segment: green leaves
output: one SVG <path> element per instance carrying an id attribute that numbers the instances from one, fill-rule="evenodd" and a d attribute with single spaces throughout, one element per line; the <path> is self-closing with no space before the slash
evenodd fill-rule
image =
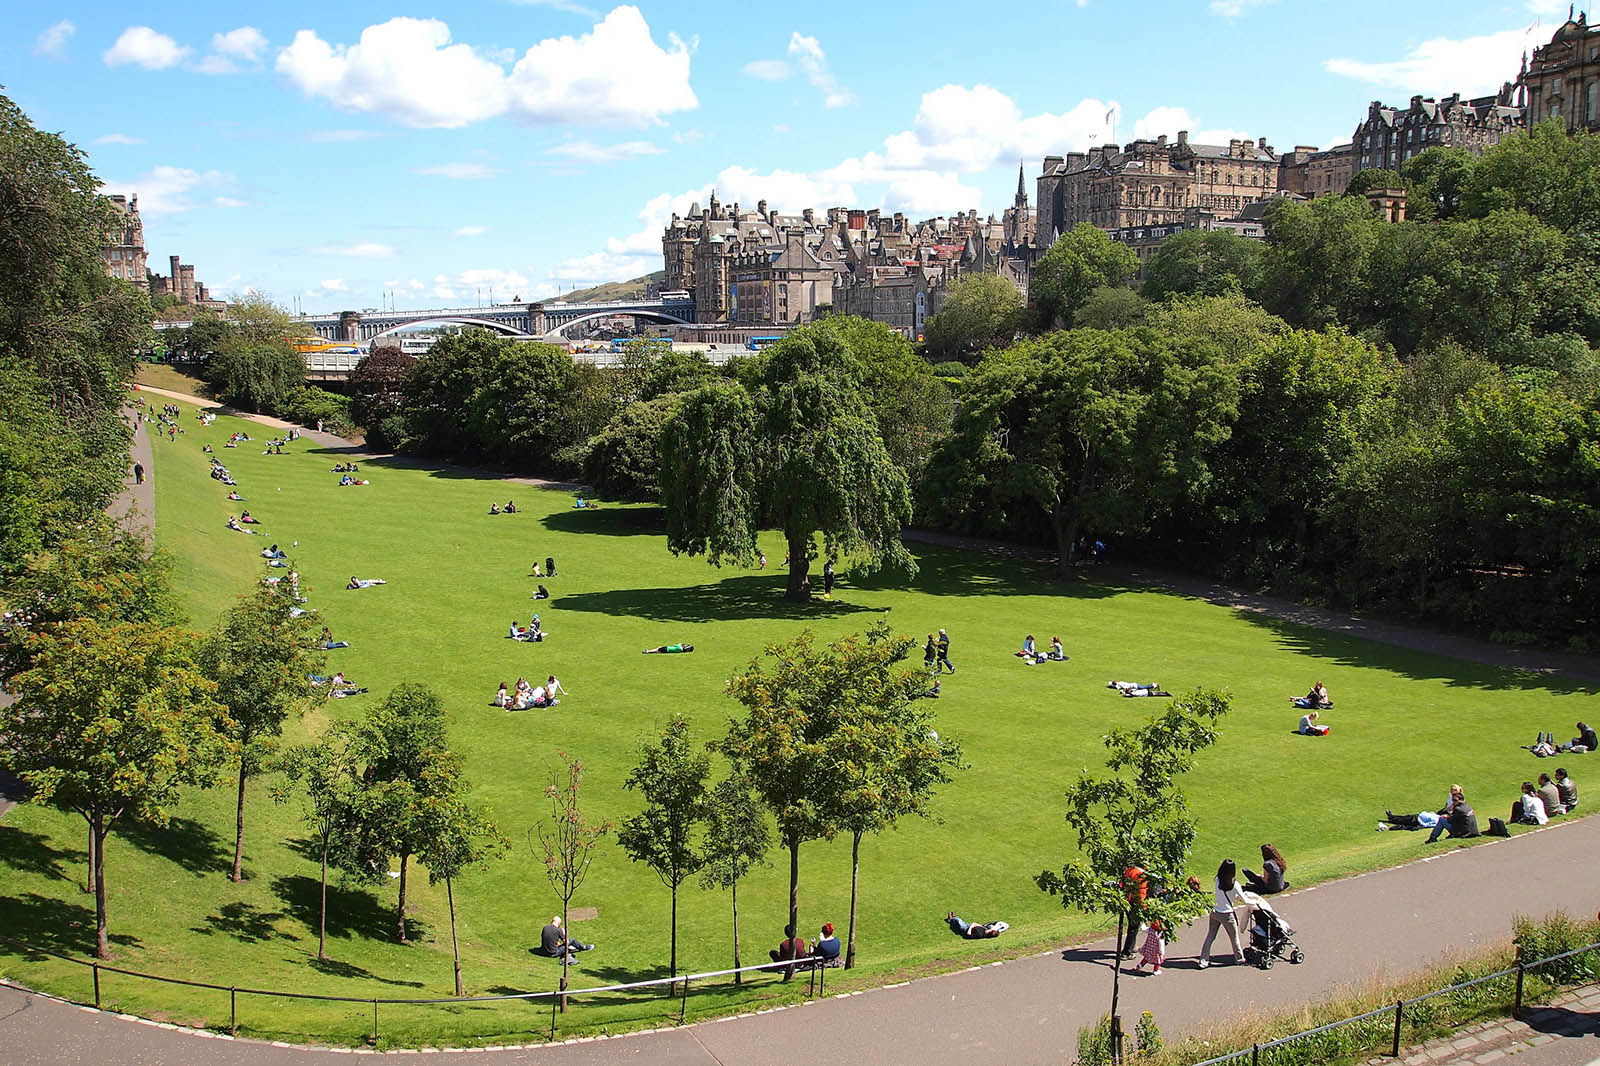
<path id="1" fill-rule="evenodd" d="M 624 782 L 624 789 L 641 793 L 646 805 L 642 812 L 622 822 L 617 835 L 618 843 L 633 861 L 646 863 L 673 890 L 687 878 L 699 870 L 706 860 L 695 839 L 697 827 L 708 817 L 709 807 L 706 784 L 710 771 L 710 759 L 693 745 L 688 720 L 679 713 L 670 720 L 658 740 L 641 744 L 639 761 Z"/>

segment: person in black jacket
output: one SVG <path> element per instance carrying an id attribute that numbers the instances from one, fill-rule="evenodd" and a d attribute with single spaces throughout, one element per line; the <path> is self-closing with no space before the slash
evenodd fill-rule
<path id="1" fill-rule="evenodd" d="M 1581 747 L 1583 751 L 1593 752 L 1600 746 L 1600 739 L 1597 739 L 1596 731 L 1586 723 L 1579 721 L 1576 726 L 1578 734 L 1567 746 L 1568 750 L 1577 751 Z"/>
<path id="2" fill-rule="evenodd" d="M 1453 806 L 1448 816 L 1440 821 L 1428 838 L 1429 844 L 1435 840 L 1444 832 L 1451 838 L 1469 839 L 1481 836 L 1474 810 L 1463 798 Z"/>

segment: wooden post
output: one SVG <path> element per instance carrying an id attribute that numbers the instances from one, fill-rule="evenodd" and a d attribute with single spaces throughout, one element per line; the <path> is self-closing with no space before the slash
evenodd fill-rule
<path id="1" fill-rule="evenodd" d="M 1395 1012 L 1395 1019 L 1393 1037 L 1392 1057 L 1398 1058 L 1401 1053 L 1403 1015 L 1404 999 L 1396 1001 Z"/>
<path id="2" fill-rule="evenodd" d="M 98 964 L 92 964 L 94 993 L 94 1001 L 96 1009 L 101 1009 L 100 973 Z"/>

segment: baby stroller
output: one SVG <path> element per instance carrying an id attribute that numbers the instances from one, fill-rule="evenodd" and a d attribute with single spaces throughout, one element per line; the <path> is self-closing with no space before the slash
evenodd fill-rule
<path id="1" fill-rule="evenodd" d="M 1292 965 L 1304 962 L 1304 953 L 1293 941 L 1294 931 L 1282 917 L 1264 900 L 1252 893 L 1243 893 L 1252 908 L 1249 944 L 1245 949 L 1246 959 L 1263 970 L 1271 968 L 1277 959 L 1286 957 Z"/>

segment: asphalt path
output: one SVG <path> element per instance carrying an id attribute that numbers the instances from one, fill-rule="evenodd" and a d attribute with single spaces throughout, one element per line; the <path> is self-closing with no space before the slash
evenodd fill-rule
<path id="1" fill-rule="evenodd" d="M 1405 974 L 1506 940 L 1513 914 L 1544 915 L 1562 908 L 1587 914 L 1595 907 L 1600 876 L 1600 819 L 1585 818 L 1463 849 L 1414 834 L 1419 861 L 1274 897 L 1278 911 L 1295 927 L 1307 961 L 1298 967 L 1282 962 L 1269 971 L 1225 963 L 1201 972 L 1194 960 L 1205 926 L 1183 930 L 1160 976 L 1124 976 L 1121 1010 L 1128 1019 L 1150 1009 L 1168 1038 L 1199 1032 L 1248 1012 L 1290 1010 L 1326 999 L 1333 990 Z M 496 1063 L 583 1066 L 635 1061 L 672 1066 L 748 1066 L 809 1060 L 823 1048 L 857 1063 L 993 1066 L 1071 1062 L 1078 1030 L 1106 1010 L 1111 988 L 1109 940 L 885 988 L 822 999 L 798 1007 L 610 1039 L 493 1052 Z M 0 990 L 0 1048 L 8 1065 L 91 1063 L 113 1066 L 192 1061 L 228 1066 L 319 1066 L 348 1061 L 347 1053 L 200 1037 L 5 989 Z M 398 1061 L 459 1061 L 484 1052 L 389 1052 Z"/>

